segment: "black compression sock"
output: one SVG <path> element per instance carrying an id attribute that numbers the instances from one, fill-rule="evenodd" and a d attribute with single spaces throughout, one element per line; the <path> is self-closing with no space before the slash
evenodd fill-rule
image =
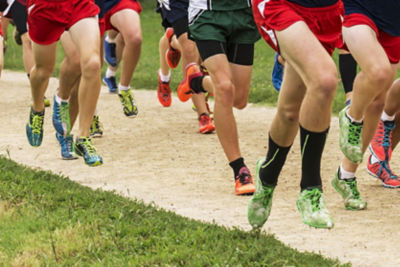
<path id="1" fill-rule="evenodd" d="M 322 184 L 320 172 L 320 166 L 322 154 L 329 129 L 319 133 L 309 131 L 305 129 L 300 125 L 300 132 L 302 159 L 302 166 L 301 189 L 313 188 L 317 187 L 322 188 Z"/>
<path id="2" fill-rule="evenodd" d="M 203 75 L 192 79 L 190 83 L 190 86 L 192 90 L 196 93 L 199 93 L 206 92 L 206 91 L 202 85 L 202 82 L 205 76 Z"/>
<path id="3" fill-rule="evenodd" d="M 229 163 L 229 164 L 233 170 L 234 172 L 234 177 L 238 177 L 236 176 L 238 175 L 241 168 L 244 167 L 245 167 L 244 161 L 245 160 L 241 157 L 237 159 Z"/>
<path id="4" fill-rule="evenodd" d="M 269 144 L 266 159 L 260 169 L 259 175 L 263 185 L 266 186 L 276 186 L 280 172 L 286 160 L 287 155 L 290 150 L 291 146 L 287 147 L 281 147 L 274 142 L 269 135 Z"/>
<path id="5" fill-rule="evenodd" d="M 339 70 L 344 89 L 345 93 L 351 92 L 353 87 L 354 80 L 356 76 L 357 72 L 357 63 L 351 54 L 339 54 Z"/>

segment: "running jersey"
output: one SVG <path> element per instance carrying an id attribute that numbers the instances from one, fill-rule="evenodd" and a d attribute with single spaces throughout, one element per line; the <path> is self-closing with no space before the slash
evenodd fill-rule
<path id="1" fill-rule="evenodd" d="M 343 0 L 345 11 L 345 15 L 356 13 L 360 13 L 370 18 L 376 25 L 379 29 L 391 35 L 396 36 L 400 36 L 400 0 Z"/>
<path id="2" fill-rule="evenodd" d="M 201 9 L 205 10 L 224 11 L 229 11 L 242 9 L 251 7 L 252 0 L 190 0 L 190 7 L 193 8 Z"/>
<path id="3" fill-rule="evenodd" d="M 104 11 L 103 9 L 104 14 L 107 14 L 114 6 L 118 4 L 121 0 L 106 0 L 102 1 L 105 3 L 103 3 Z"/>
<path id="4" fill-rule="evenodd" d="M 340 0 L 289 0 L 287 1 L 292 2 L 305 7 L 321 7 L 330 6 L 338 2 Z"/>
<path id="5" fill-rule="evenodd" d="M 96 5 L 100 8 L 99 18 L 103 18 L 105 14 L 104 11 L 104 0 L 95 0 Z"/>

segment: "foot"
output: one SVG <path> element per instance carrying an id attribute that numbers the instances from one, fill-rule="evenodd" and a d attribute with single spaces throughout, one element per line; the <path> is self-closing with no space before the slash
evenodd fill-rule
<path id="1" fill-rule="evenodd" d="M 362 139 L 361 141 L 363 123 L 351 122 L 350 118 L 346 114 L 349 107 L 346 106 L 339 114 L 340 133 L 339 134 L 339 143 L 341 150 L 346 157 L 353 163 L 358 164 L 362 162 L 363 155 L 362 148 Z"/>
<path id="2" fill-rule="evenodd" d="M 302 218 L 303 223 L 316 228 L 326 228 L 331 229 L 334 225 L 333 220 L 330 214 L 325 205 L 321 189 L 317 188 L 311 189 L 306 189 L 301 192 L 297 200 L 296 204 Z"/>
<path id="3" fill-rule="evenodd" d="M 86 164 L 90 166 L 98 166 L 103 164 L 103 161 L 100 155 L 97 153 L 95 148 L 90 137 L 81 137 L 76 139 L 75 145 L 75 149 L 76 153 L 80 156 L 83 156 L 84 159 Z"/>
<path id="4" fill-rule="evenodd" d="M 75 150 L 73 140 L 73 136 L 71 135 L 69 135 L 65 137 L 57 132 L 56 133 L 56 137 L 61 147 L 61 153 L 62 159 L 66 160 L 70 160 L 77 159 L 77 155 L 75 154 Z"/>
<path id="5" fill-rule="evenodd" d="M 273 193 L 276 186 L 265 186 L 263 185 L 259 176 L 260 169 L 265 159 L 258 159 L 256 166 L 256 181 L 257 179 L 256 188 L 254 194 L 248 203 L 247 214 L 249 224 L 254 228 L 260 228 L 264 225 L 268 218 L 270 214 L 272 203 Z"/>
<path id="6" fill-rule="evenodd" d="M 169 82 L 163 82 L 162 83 L 161 78 L 159 74 L 158 75 L 157 95 L 159 101 L 163 107 L 168 107 L 171 105 L 172 99 L 171 94 L 171 90 L 169 84 Z"/>
<path id="7" fill-rule="evenodd" d="M 56 96 L 55 94 L 54 98 L 52 122 L 55 129 L 57 133 L 65 137 L 69 134 L 71 130 L 70 117 L 69 103 L 67 102 L 61 102 L 59 105 L 56 100 Z"/>
<path id="8" fill-rule="evenodd" d="M 215 127 L 211 118 L 208 113 L 202 113 L 198 119 L 199 121 L 199 132 L 203 134 L 205 134 L 212 133 L 215 129 Z"/>
<path id="9" fill-rule="evenodd" d="M 173 28 L 168 28 L 166 31 L 166 36 L 168 40 L 169 47 L 166 53 L 166 60 L 169 67 L 173 69 L 177 67 L 179 63 L 181 57 L 181 53 L 179 50 L 175 49 L 171 46 L 172 38 L 174 34 L 174 32 Z"/>
<path id="10" fill-rule="evenodd" d="M 112 76 L 108 78 L 105 76 L 104 75 L 103 80 L 104 84 L 106 84 L 108 88 L 110 93 L 117 93 L 118 89 L 117 85 L 116 78 L 115 76 Z"/>
<path id="11" fill-rule="evenodd" d="M 26 126 L 26 131 L 28 142 L 29 142 L 31 146 L 37 147 L 41 145 L 43 137 L 43 133 L 44 109 L 41 113 L 34 112 L 32 108 L 31 107 L 29 118 L 29 120 Z"/>
<path id="12" fill-rule="evenodd" d="M 99 117 L 98 115 L 94 115 L 90 128 L 90 136 L 94 138 L 101 137 L 102 137 L 103 133 L 103 126 L 99 119 Z"/>
<path id="13" fill-rule="evenodd" d="M 192 94 L 192 90 L 190 84 L 193 78 L 199 77 L 203 75 L 196 63 L 191 63 L 186 66 L 185 71 L 185 75 L 184 79 L 178 86 L 177 90 L 178 98 L 183 102 L 185 102 L 191 98 Z"/>
<path id="14" fill-rule="evenodd" d="M 240 169 L 239 173 L 235 178 L 235 194 L 238 195 L 250 195 L 254 193 L 255 189 L 252 178 L 250 172 L 248 168 L 244 166 Z"/>
<path id="15" fill-rule="evenodd" d="M 392 133 L 395 127 L 395 125 L 394 121 L 385 121 L 380 120 L 377 129 L 373 138 L 369 146 L 369 149 L 374 156 L 381 161 L 385 161 L 386 160 L 390 161 L 392 152 L 391 143 L 391 139 Z"/>
<path id="16" fill-rule="evenodd" d="M 392 172 L 388 161 L 378 161 L 374 163 L 372 163 L 372 155 L 370 155 L 368 159 L 367 168 L 368 173 L 372 176 L 377 178 L 381 180 L 383 187 L 390 188 L 400 188 L 400 181 L 399 177 Z"/>
<path id="17" fill-rule="evenodd" d="M 135 118 L 138 114 L 138 109 L 132 94 L 132 90 L 130 89 L 128 90 L 120 90 L 119 96 L 121 103 L 123 107 L 123 111 L 126 116 L 130 118 Z"/>
<path id="18" fill-rule="evenodd" d="M 107 63 L 109 65 L 113 67 L 116 67 L 117 65 L 116 46 L 116 44 L 114 43 L 107 42 L 105 37 L 104 42 L 104 59 Z"/>
<path id="19" fill-rule="evenodd" d="M 334 178 L 332 179 L 331 183 L 333 187 L 342 197 L 344 201 L 345 208 L 349 210 L 361 210 L 366 209 L 367 205 L 367 202 L 362 199 L 358 190 L 356 178 L 346 179 L 339 179 L 340 175 L 340 171 L 338 170 L 335 174 Z"/>
<path id="20" fill-rule="evenodd" d="M 272 74 L 272 83 L 275 89 L 279 92 L 281 87 L 283 77 L 284 67 L 278 60 L 279 54 L 280 53 L 276 53 L 274 57 L 274 64 Z"/>

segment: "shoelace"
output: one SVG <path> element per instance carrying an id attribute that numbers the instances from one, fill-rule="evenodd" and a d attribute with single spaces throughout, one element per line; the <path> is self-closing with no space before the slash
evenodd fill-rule
<path id="1" fill-rule="evenodd" d="M 124 93 L 121 92 L 122 97 L 124 106 L 130 111 L 133 110 L 133 98 L 129 90 Z"/>
<path id="2" fill-rule="evenodd" d="M 59 105 L 60 110 L 60 114 L 61 120 L 62 122 L 66 122 L 68 121 L 69 111 L 69 105 L 70 104 L 67 103 Z"/>
<path id="3" fill-rule="evenodd" d="M 246 184 L 250 183 L 250 174 L 246 171 L 242 171 L 242 173 L 241 171 L 237 177 L 237 180 L 238 178 L 241 184 Z"/>
<path id="4" fill-rule="evenodd" d="M 32 122 L 32 133 L 36 134 L 40 134 L 42 129 L 43 121 L 44 116 L 38 115 L 33 115 Z"/>
<path id="5" fill-rule="evenodd" d="M 361 129 L 362 129 L 361 125 L 356 125 L 352 123 L 350 123 L 349 126 L 349 143 L 353 145 L 358 145 L 361 135 Z"/>
<path id="6" fill-rule="evenodd" d="M 387 170 L 385 171 L 389 174 L 389 178 L 392 179 L 398 179 L 398 176 L 392 173 L 391 169 L 390 168 L 389 164 L 386 160 L 384 161 L 379 162 L 380 167 L 379 168 L 379 172 L 382 172 L 382 169 Z"/>
<path id="7" fill-rule="evenodd" d="M 358 190 L 356 185 L 357 185 L 356 179 L 354 179 L 346 182 L 350 188 L 352 192 L 354 198 L 358 199 L 360 196 L 360 194 Z"/>
<path id="8" fill-rule="evenodd" d="M 388 125 L 384 123 L 384 130 L 382 146 L 386 148 L 389 148 L 391 145 L 391 137 L 393 126 L 390 124 L 388 124 Z"/>
<path id="9" fill-rule="evenodd" d="M 320 210 L 320 202 L 321 196 L 322 194 L 320 190 L 316 188 L 313 188 L 306 196 L 311 198 L 312 210 L 315 211 Z"/>
<path id="10" fill-rule="evenodd" d="M 82 146 L 83 146 L 86 151 L 86 153 L 90 156 L 92 156 L 96 154 L 96 151 L 92 143 L 91 144 L 91 139 L 89 138 L 85 138 L 84 140 L 83 138 L 81 142 L 80 142 Z"/>

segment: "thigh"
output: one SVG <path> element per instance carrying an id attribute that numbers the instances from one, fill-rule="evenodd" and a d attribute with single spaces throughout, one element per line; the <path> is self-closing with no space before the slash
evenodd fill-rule
<path id="1" fill-rule="evenodd" d="M 135 11 L 131 9 L 124 9 L 117 12 L 111 16 L 110 21 L 111 25 L 115 28 L 121 33 L 124 38 L 124 40 L 127 35 L 135 35 L 140 36 L 142 35 L 141 31 L 141 27 L 139 14 Z"/>
<path id="2" fill-rule="evenodd" d="M 94 54 L 100 55 L 100 32 L 97 19 L 93 18 L 86 18 L 79 21 L 72 26 L 69 31 L 71 35 L 72 40 L 76 46 L 79 52 L 81 60 L 84 58 L 90 57 Z"/>
<path id="3" fill-rule="evenodd" d="M 300 109 L 302 102 L 306 92 L 306 87 L 302 79 L 294 68 L 293 68 L 288 61 L 285 65 L 285 72 L 283 76 L 283 80 L 281 89 L 279 94 L 278 103 L 278 111 L 284 110 L 293 112 L 298 113 Z"/>
<path id="4" fill-rule="evenodd" d="M 35 63 L 36 68 L 42 69 L 46 69 L 51 72 L 54 68 L 56 59 L 56 55 L 57 43 L 55 43 L 48 45 L 43 45 L 33 42 L 32 45 L 32 49 L 34 57 Z"/>

